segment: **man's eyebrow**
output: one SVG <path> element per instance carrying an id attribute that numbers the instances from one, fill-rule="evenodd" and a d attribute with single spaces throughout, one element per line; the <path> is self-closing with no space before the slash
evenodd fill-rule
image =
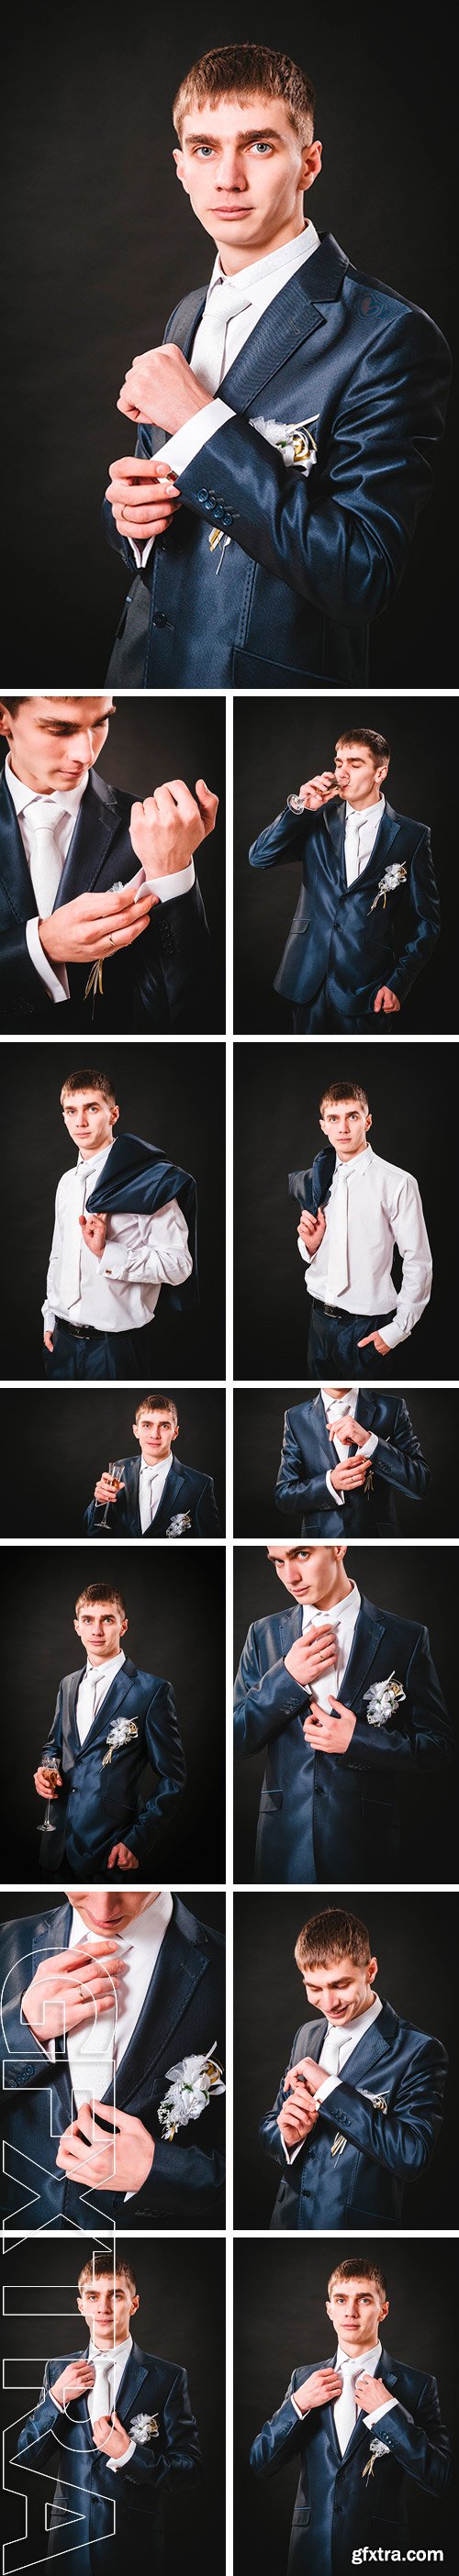
<path id="1" fill-rule="evenodd" d="M 63 734 L 71 734 L 77 732 L 81 729 L 80 724 L 76 721 L 45 718 L 38 716 L 37 721 L 38 728 L 45 731 L 51 731 Z M 90 720 L 89 729 L 93 731 L 107 722 L 110 715 L 115 712 L 115 708 L 109 708 L 104 715 Z"/>
<path id="2" fill-rule="evenodd" d="M 259 129 L 240 129 L 235 138 L 238 143 L 250 142 L 267 139 L 282 139 L 279 129 L 264 126 Z M 201 130 L 197 133 L 188 133 L 184 135 L 184 144 L 196 144 L 200 142 L 208 143 L 214 141 L 219 141 L 219 137 L 212 133 L 208 133 Z"/>

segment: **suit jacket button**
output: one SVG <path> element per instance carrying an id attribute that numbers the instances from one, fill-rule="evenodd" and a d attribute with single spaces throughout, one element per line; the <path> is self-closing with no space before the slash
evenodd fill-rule
<path id="1" fill-rule="evenodd" d="M 197 499 L 200 504 L 206 504 L 210 496 L 207 489 L 199 489 L 197 495 Z"/>
<path id="2" fill-rule="evenodd" d="M 159 611 L 154 614 L 153 623 L 156 628 L 164 628 L 167 623 L 166 613 Z"/>

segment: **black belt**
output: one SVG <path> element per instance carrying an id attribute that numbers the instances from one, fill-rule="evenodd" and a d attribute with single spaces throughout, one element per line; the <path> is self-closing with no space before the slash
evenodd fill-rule
<path id="1" fill-rule="evenodd" d="M 383 1330 L 384 1324 L 392 1320 L 395 1309 L 391 1310 L 390 1314 L 376 1318 L 370 1315 L 366 1317 L 328 1304 L 322 1300 L 311 1298 L 312 1307 L 321 1314 L 347 1325 L 352 1325 L 366 1321 L 372 1330 Z"/>
<path id="2" fill-rule="evenodd" d="M 95 1328 L 82 1325 L 75 1325 L 62 1317 L 56 1316 L 56 1323 L 60 1329 L 73 1338 L 90 1343 L 98 1342 L 106 1337 L 103 1333 Z"/>

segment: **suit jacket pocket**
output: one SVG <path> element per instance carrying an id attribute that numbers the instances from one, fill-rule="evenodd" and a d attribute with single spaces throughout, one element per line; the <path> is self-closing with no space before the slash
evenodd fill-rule
<path id="1" fill-rule="evenodd" d="M 271 1791 L 262 1791 L 260 1801 L 260 1814 L 276 1813 L 281 1807 L 283 1802 L 283 1791 L 274 1789 Z"/>

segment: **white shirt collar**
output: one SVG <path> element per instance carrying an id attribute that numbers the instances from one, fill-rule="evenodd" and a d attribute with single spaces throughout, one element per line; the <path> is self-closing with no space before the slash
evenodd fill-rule
<path id="1" fill-rule="evenodd" d="M 128 1920 L 124 1926 L 115 1927 L 112 1937 L 115 1945 L 127 1945 L 138 1960 L 156 1944 L 167 1928 L 173 1914 L 173 1898 L 170 1889 L 166 1887 L 161 1889 L 150 1904 L 133 1920 Z M 92 1937 L 76 1906 L 72 1906 L 72 1921 L 69 1947 L 74 1947 Z"/>
<path id="2" fill-rule="evenodd" d="M 54 814 L 65 812 L 76 819 L 89 777 L 88 769 L 76 788 L 62 789 L 49 793 L 39 789 L 34 789 L 24 783 L 13 770 L 9 753 L 5 763 L 5 775 L 9 792 L 18 816 L 31 804 L 38 801 L 49 806 L 51 819 Z"/>
<path id="3" fill-rule="evenodd" d="M 149 1480 L 162 1474 L 165 1478 L 172 1462 L 172 1451 L 170 1450 L 166 1456 L 156 1461 L 148 1462 L 141 1456 L 140 1474 Z"/>
<path id="4" fill-rule="evenodd" d="M 117 2368 L 121 2365 L 123 2372 L 132 2349 L 132 2337 L 130 2333 L 124 2339 L 111 2349 L 103 2351 L 97 2347 L 91 2335 L 89 2345 L 88 2360 L 96 2366 L 100 2365 L 111 2368 L 115 2363 Z"/>
<path id="5" fill-rule="evenodd" d="M 359 1155 L 352 1158 L 350 1162 L 344 1162 L 336 1151 L 336 1165 L 332 1180 L 335 1180 L 337 1173 L 344 1170 L 346 1177 L 351 1178 L 357 1172 L 361 1175 L 367 1172 L 373 1157 L 371 1145 L 367 1143 Z"/>
<path id="6" fill-rule="evenodd" d="M 357 1585 L 353 1579 L 349 1593 L 339 1599 L 336 1604 L 324 1611 L 309 1602 L 299 1603 L 303 1616 L 303 1625 L 312 1624 L 318 1619 L 322 1618 L 337 1625 L 339 1621 L 351 1618 L 354 1622 L 360 1608 L 361 1597 Z"/>
<path id="7" fill-rule="evenodd" d="M 223 269 L 219 252 L 216 257 L 208 291 L 208 298 L 214 286 L 223 282 L 228 286 L 234 285 L 235 293 L 239 294 L 242 284 L 247 290 L 247 302 L 256 301 L 257 289 L 264 291 L 265 283 L 272 276 L 285 272 L 286 277 L 296 272 L 320 245 L 320 238 L 313 224 L 309 220 L 302 232 L 261 259 L 237 271 L 231 279 Z"/>
<path id="8" fill-rule="evenodd" d="M 343 2043 L 349 2043 L 352 2048 L 357 2045 L 367 2029 L 379 2015 L 382 2009 L 382 2001 L 377 1995 L 373 1995 L 371 2003 L 366 2009 L 349 2024 L 338 2025 L 327 2022 L 327 2032 L 331 2031 L 333 2037 L 338 2034 Z"/>
<path id="9" fill-rule="evenodd" d="M 79 1153 L 74 1173 L 83 1171 L 88 1175 L 101 1169 L 108 1158 L 111 1147 L 110 1143 L 107 1143 L 92 1156 L 86 1159 Z"/>
<path id="10" fill-rule="evenodd" d="M 328 1415 L 338 1403 L 342 1404 L 343 1417 L 346 1410 L 355 1411 L 360 1389 L 359 1385 L 353 1383 L 341 1398 L 332 1397 L 325 1388 L 321 1387 L 320 1392 L 325 1412 Z"/>
<path id="11" fill-rule="evenodd" d="M 83 1678 L 91 1681 L 103 1679 L 107 1676 L 114 1679 L 116 1674 L 121 1668 L 125 1660 L 124 1650 L 120 1649 L 117 1655 L 108 1658 L 96 1665 L 91 1663 L 88 1657 Z"/>
<path id="12" fill-rule="evenodd" d="M 361 824 L 369 820 L 378 819 L 380 822 L 386 799 L 381 795 L 378 800 L 373 800 L 366 809 L 357 808 L 351 804 L 349 800 L 346 800 L 346 820 L 351 819 Z"/>
<path id="13" fill-rule="evenodd" d="M 382 2348 L 379 2338 L 375 2345 L 357 2356 L 353 2357 L 343 2352 L 338 2342 L 334 2365 L 337 2370 L 349 2369 L 351 2362 L 357 2376 L 363 2370 L 370 2371 L 374 2375 L 377 2363 L 382 2357 Z"/>

